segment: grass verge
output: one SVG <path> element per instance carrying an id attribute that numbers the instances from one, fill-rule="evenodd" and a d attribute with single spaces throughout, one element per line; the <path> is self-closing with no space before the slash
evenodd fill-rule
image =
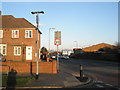
<path id="1" fill-rule="evenodd" d="M 35 81 L 35 78 L 27 76 L 26 77 L 20 76 L 16 76 L 16 86 L 23 86 L 27 84 L 28 83 Z M 7 86 L 8 76 L 6 74 L 2 74 L 2 86 L 5 87 Z M 12 79 L 11 82 L 12 84 Z"/>

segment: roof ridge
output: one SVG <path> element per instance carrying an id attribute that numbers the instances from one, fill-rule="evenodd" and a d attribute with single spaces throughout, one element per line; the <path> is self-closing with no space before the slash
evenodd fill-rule
<path id="1" fill-rule="evenodd" d="M 23 27 L 21 28 L 26 28 L 30 27 L 35 28 L 35 26 L 24 18 L 16 18 L 12 15 L 2 15 L 2 27 L 10 28 L 8 27 L 12 28 L 10 27 L 18 28 Z M 25 24 L 24 25 L 24 23 L 25 23 Z"/>
<path id="2" fill-rule="evenodd" d="M 11 16 L 15 18 L 13 15 L 0 15 L 3 16 Z"/>
<path id="3" fill-rule="evenodd" d="M 116 45 L 112 45 L 107 43 L 101 43 L 87 47 L 83 48 L 84 51 L 89 51 L 87 52 L 91 51 L 89 52 L 93 51 L 96 51 L 100 49 L 100 48 L 107 47 L 114 48 L 115 46 Z"/>

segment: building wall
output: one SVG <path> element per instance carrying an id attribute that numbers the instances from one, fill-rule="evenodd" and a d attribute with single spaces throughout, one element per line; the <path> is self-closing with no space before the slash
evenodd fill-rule
<path id="1" fill-rule="evenodd" d="M 64 55 L 70 55 L 72 52 L 73 54 L 73 50 L 63 50 L 62 53 Z"/>
<path id="2" fill-rule="evenodd" d="M 2 29 L 3 31 L 3 35 L 2 42 L 0 42 L 0 43 L 5 44 L 7 44 L 7 55 L 5 55 L 6 60 L 8 60 L 21 61 L 22 59 L 22 61 L 26 60 L 26 46 L 32 46 L 32 58 L 33 62 L 35 59 L 36 45 L 36 30 L 33 28 L 29 29 L 31 28 L 25 29 L 16 29 L 18 28 L 14 29 L 10 28 L 12 29 Z M 15 56 L 14 53 L 14 46 L 20 46 L 21 48 L 21 55 L 19 56 Z M 25 38 L 25 30 L 32 30 L 33 34 L 33 37 L 31 38 Z M 19 38 L 12 38 L 12 30 L 19 30 Z M 40 33 L 37 35 L 39 35 L 38 48 L 40 48 Z M 24 54 L 23 52 L 24 49 Z"/>

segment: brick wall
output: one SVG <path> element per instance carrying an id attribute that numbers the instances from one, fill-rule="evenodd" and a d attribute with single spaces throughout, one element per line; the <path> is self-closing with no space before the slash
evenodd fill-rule
<path id="1" fill-rule="evenodd" d="M 2 68 L 2 72 L 7 72 L 5 73 L 10 72 L 8 71 L 12 69 L 16 70 L 17 73 L 35 73 L 36 71 L 36 62 L 0 62 L 0 68 Z M 57 63 L 55 59 L 54 61 L 50 62 L 39 62 L 39 73 L 52 73 L 53 74 L 57 73 Z"/>

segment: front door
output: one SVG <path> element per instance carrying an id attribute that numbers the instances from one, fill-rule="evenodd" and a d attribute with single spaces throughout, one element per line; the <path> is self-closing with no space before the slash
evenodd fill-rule
<path id="1" fill-rule="evenodd" d="M 27 46 L 26 49 L 26 60 L 32 60 L 32 46 Z"/>

